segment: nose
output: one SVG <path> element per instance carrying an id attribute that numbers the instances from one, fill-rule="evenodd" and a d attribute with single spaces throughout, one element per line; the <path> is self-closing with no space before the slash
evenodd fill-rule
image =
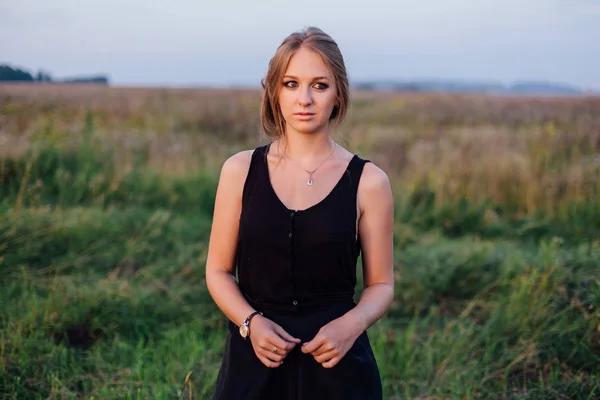
<path id="1" fill-rule="evenodd" d="M 307 106 L 311 104 L 312 102 L 312 94 L 309 86 L 304 88 L 299 88 L 301 89 L 297 92 L 298 94 L 298 101 L 299 105 L 303 106 Z"/>

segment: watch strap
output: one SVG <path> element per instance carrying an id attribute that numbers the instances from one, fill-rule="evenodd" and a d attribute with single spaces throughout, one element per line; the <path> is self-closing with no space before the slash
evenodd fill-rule
<path id="1" fill-rule="evenodd" d="M 249 325 L 250 321 L 254 316 L 258 314 L 262 315 L 262 313 L 258 311 L 254 311 L 246 318 L 243 324 L 245 325 Z"/>

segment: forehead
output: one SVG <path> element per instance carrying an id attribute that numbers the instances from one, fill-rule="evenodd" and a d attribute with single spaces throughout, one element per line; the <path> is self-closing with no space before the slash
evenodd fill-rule
<path id="1" fill-rule="evenodd" d="M 284 75 L 289 75 L 297 77 L 301 79 L 310 79 L 316 77 L 327 77 L 331 79 L 332 75 L 327 65 L 321 56 L 317 53 L 309 48 L 301 47 L 291 58 Z"/>

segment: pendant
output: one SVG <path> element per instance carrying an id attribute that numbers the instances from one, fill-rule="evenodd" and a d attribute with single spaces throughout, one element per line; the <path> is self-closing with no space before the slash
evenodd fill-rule
<path id="1" fill-rule="evenodd" d="M 309 186 L 312 186 L 314 182 L 312 178 L 313 174 L 316 171 L 306 171 L 309 175 L 309 177 L 307 181 L 307 185 Z"/>

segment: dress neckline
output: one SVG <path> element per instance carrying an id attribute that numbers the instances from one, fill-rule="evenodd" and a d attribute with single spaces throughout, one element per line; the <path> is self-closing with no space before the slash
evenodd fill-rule
<path id="1" fill-rule="evenodd" d="M 348 163 L 342 174 L 335 184 L 325 197 L 320 200 L 312 205 L 303 209 L 291 209 L 285 205 L 277 193 L 271 181 L 271 179 L 267 157 L 272 143 L 270 143 L 266 146 L 266 150 L 264 154 L 264 165 L 269 189 L 278 204 L 288 212 L 293 212 L 297 214 L 308 212 L 318 207 L 324 203 L 337 191 L 343 180 L 345 176 L 349 171 L 352 164 L 358 158 L 357 154 L 353 154 L 352 158 Z"/>

